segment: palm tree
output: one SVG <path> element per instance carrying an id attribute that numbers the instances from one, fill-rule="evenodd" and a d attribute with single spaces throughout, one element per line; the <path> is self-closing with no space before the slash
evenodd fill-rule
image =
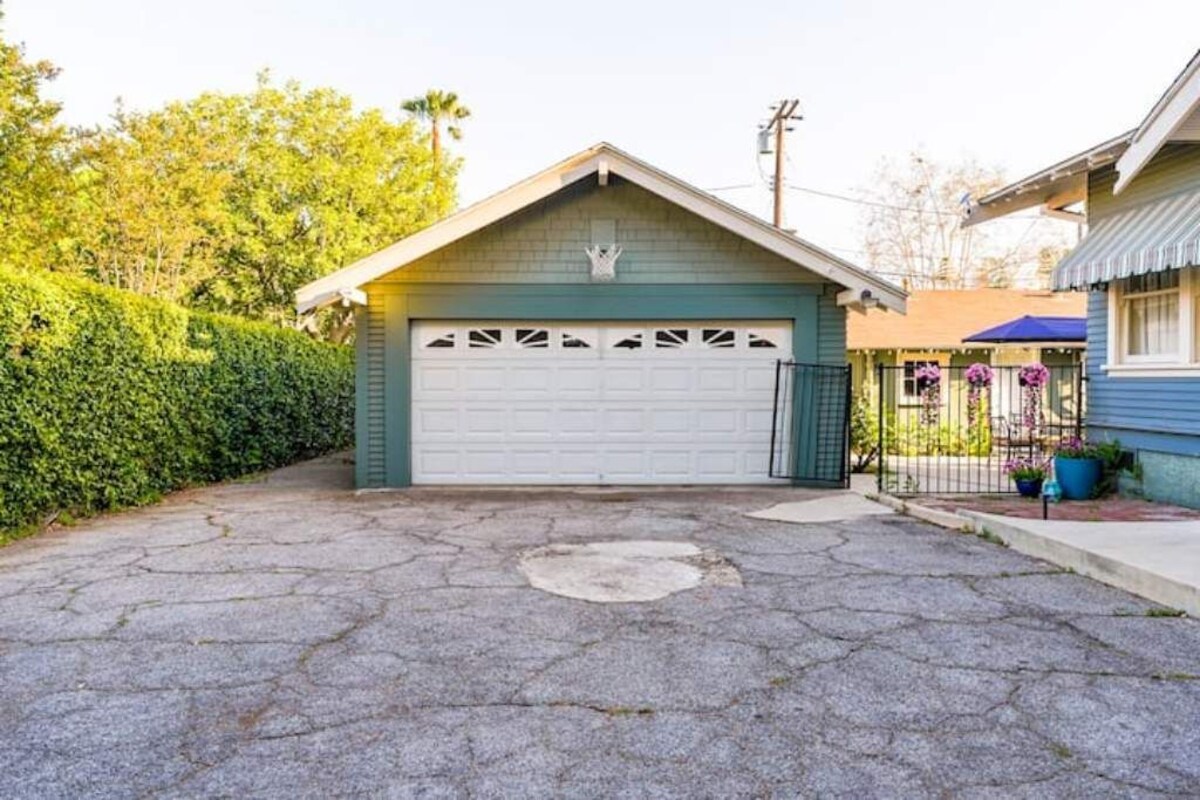
<path id="1" fill-rule="evenodd" d="M 468 107 L 461 104 L 456 93 L 433 89 L 428 89 L 424 96 L 415 97 L 402 103 L 402 108 L 418 119 L 429 122 L 431 127 L 431 148 L 434 162 L 439 163 L 441 151 L 441 124 L 447 122 L 447 131 L 454 140 L 462 139 L 462 131 L 457 123 L 469 117 L 471 113 Z"/>

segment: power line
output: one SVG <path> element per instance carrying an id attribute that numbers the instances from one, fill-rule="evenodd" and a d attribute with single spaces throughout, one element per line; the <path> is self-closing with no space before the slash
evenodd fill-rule
<path id="1" fill-rule="evenodd" d="M 726 191 L 753 188 L 760 188 L 761 184 L 748 183 L 746 184 L 737 184 L 725 186 L 711 187 L 707 187 L 702 191 L 713 192 Z"/>
<path id="2" fill-rule="evenodd" d="M 960 213 L 943 211 L 921 207 L 902 206 L 890 204 L 878 201 L 865 200 L 818 189 L 791 184 L 787 184 L 787 188 L 792 190 L 836 200 L 872 207 L 949 217 L 961 217 Z"/>
<path id="3" fill-rule="evenodd" d="M 822 189 L 791 184 L 785 184 L 785 188 L 821 197 L 864 206 L 916 213 L 959 218 L 963 215 L 957 212 L 936 210 L 922 207 L 904 206 L 852 197 Z M 758 188 L 761 184 L 747 183 L 708 188 L 704 191 L 714 192 Z M 1017 215 L 1009 215 L 1008 219 L 1037 221 L 1044 218 L 1039 215 Z M 764 183 L 769 183 L 768 179 L 763 175 Z"/>

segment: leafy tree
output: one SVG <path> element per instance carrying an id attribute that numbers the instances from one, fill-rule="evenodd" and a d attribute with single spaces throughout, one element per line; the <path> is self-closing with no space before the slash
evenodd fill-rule
<path id="1" fill-rule="evenodd" d="M 864 247 L 869 267 L 911 289 L 957 289 L 972 286 L 1008 287 L 1020 284 L 1031 285 L 1038 282 L 1039 249 L 1064 247 L 1061 222 L 1035 219 L 1000 220 L 985 226 L 961 228 L 964 202 L 982 196 L 1005 183 L 1001 171 L 968 160 L 957 163 L 936 163 L 919 153 L 912 153 L 904 163 L 889 159 L 882 161 L 866 194 L 869 201 L 864 207 Z"/>
<path id="2" fill-rule="evenodd" d="M 75 263 L 100 282 L 152 296 L 188 303 L 222 272 L 221 254 L 223 230 L 228 227 L 227 193 L 232 185 L 239 144 L 225 131 L 197 124 L 191 109 L 179 102 L 151 114 L 129 112 L 119 105 L 111 128 L 80 132 L 78 147 L 80 192 L 77 196 L 79 243 Z"/>
<path id="3" fill-rule="evenodd" d="M 57 121 L 60 105 L 40 96 L 44 86 L 56 77 L 58 70 L 48 61 L 26 61 L 23 47 L 0 39 L 0 264 L 46 267 L 56 264 L 59 249 L 68 233 L 67 205 L 70 194 L 69 135 L 64 126 Z"/>
<path id="4" fill-rule="evenodd" d="M 445 122 L 447 132 L 456 141 L 462 139 L 462 130 L 458 123 L 468 118 L 472 112 L 458 100 L 457 93 L 434 89 L 429 89 L 424 96 L 416 97 L 404 102 L 401 107 L 419 120 L 429 123 L 431 150 L 436 163 L 441 157 L 441 127 Z"/>
<path id="5" fill-rule="evenodd" d="M 296 288 L 430 224 L 452 209 L 458 161 L 435 160 L 411 120 L 393 121 L 376 109 L 356 112 L 349 97 L 330 88 L 302 89 L 295 81 L 275 86 L 264 72 L 255 90 L 247 94 L 208 93 L 143 114 L 119 109 L 112 127 L 89 132 L 83 143 L 82 202 L 94 213 L 78 255 L 80 268 L 100 281 L 210 309 L 291 324 L 297 322 L 291 305 Z M 348 334 L 345 315 L 327 314 L 318 324 L 335 339 Z"/>

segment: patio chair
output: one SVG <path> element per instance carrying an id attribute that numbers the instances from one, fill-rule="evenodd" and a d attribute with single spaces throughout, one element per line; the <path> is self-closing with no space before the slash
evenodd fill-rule
<path id="1" fill-rule="evenodd" d="M 992 416 L 991 420 L 993 448 L 999 447 L 1006 460 L 1016 455 L 1032 455 L 1039 442 L 1031 430 L 1022 425 L 1019 419 L 1013 419 L 1003 416 Z"/>

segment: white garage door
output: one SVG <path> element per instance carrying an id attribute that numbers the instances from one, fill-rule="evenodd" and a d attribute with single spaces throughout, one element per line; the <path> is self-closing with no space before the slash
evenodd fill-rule
<path id="1" fill-rule="evenodd" d="M 415 323 L 413 332 L 412 477 L 414 483 L 612 484 L 655 483 L 752 483 L 768 481 L 775 361 L 791 357 L 791 325 L 782 322 L 595 324 L 478 322 L 467 324 Z"/>

